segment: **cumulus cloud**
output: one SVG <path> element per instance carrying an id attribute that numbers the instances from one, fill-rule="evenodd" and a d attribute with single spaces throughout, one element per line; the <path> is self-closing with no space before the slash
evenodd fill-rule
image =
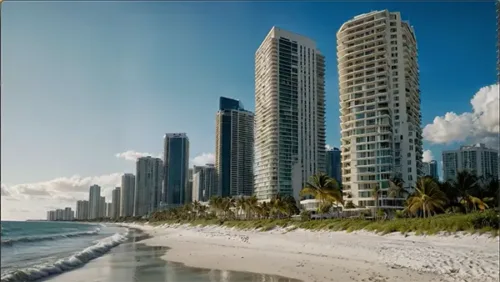
<path id="1" fill-rule="evenodd" d="M 116 154 L 115 157 L 129 161 L 133 161 L 135 162 L 138 158 L 143 157 L 149 156 L 161 158 L 161 154 L 154 154 L 143 152 L 139 152 L 132 150 L 128 150 L 128 151 Z"/>
<path id="2" fill-rule="evenodd" d="M 1 184 L 1 196 L 8 197 L 11 195 L 8 189 L 7 185 L 3 184 Z"/>
<path id="3" fill-rule="evenodd" d="M 423 162 L 429 162 L 433 160 L 435 160 L 433 155 L 432 151 L 428 150 L 424 150 L 423 155 Z"/>
<path id="4" fill-rule="evenodd" d="M 203 153 L 195 157 L 191 160 L 191 163 L 192 165 L 201 166 L 208 164 L 214 164 L 215 162 L 215 154 L 211 153 Z"/>
<path id="5" fill-rule="evenodd" d="M 424 139 L 432 143 L 439 144 L 449 144 L 455 142 L 462 142 L 475 143 L 479 142 L 484 143 L 491 147 L 498 148 L 498 144 L 499 140 L 498 135 L 500 131 L 499 108 L 499 84 L 494 84 L 480 89 L 471 100 L 472 111 L 459 114 L 453 112 L 449 112 L 442 116 L 435 117 L 432 123 L 425 126 L 423 130 L 423 135 Z"/>
<path id="6" fill-rule="evenodd" d="M 332 150 L 334 147 L 328 144 L 326 144 L 325 147 L 326 150 Z"/>
<path id="7" fill-rule="evenodd" d="M 50 199 L 69 202 L 87 198 L 90 186 L 94 184 L 101 186 L 101 194 L 107 197 L 107 201 L 110 201 L 110 195 L 113 188 L 120 185 L 122 173 L 114 173 L 112 174 L 90 177 L 83 177 L 76 175 L 69 177 L 61 177 L 46 181 L 34 183 L 20 184 L 10 186 L 2 183 L 2 196 L 6 195 L 18 199 Z"/>

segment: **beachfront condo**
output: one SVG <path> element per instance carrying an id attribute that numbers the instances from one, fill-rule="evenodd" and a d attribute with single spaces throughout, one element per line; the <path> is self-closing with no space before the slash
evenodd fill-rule
<path id="1" fill-rule="evenodd" d="M 194 166 L 193 170 L 192 193 L 192 201 L 206 202 L 213 196 L 217 196 L 216 175 L 216 167 L 212 164 L 207 164 L 204 166 Z"/>
<path id="2" fill-rule="evenodd" d="M 191 198 L 188 198 L 191 193 L 188 189 L 189 157 L 189 139 L 185 133 L 169 133 L 164 135 L 164 172 L 163 189 L 162 202 L 168 207 L 174 207 L 182 205 L 191 201 Z"/>
<path id="3" fill-rule="evenodd" d="M 374 188 L 379 190 L 379 208 L 401 207 L 403 199 L 388 198 L 389 180 L 394 176 L 402 179 L 406 188 L 411 190 L 417 179 L 422 173 L 422 140 L 419 77 L 419 71 L 417 61 L 417 45 L 414 31 L 408 22 L 402 21 L 400 13 L 383 10 L 357 16 L 343 24 L 337 34 L 337 49 L 341 130 L 341 143 L 343 190 L 346 200 L 352 201 L 358 207 L 375 207 Z"/>
<path id="4" fill-rule="evenodd" d="M 277 194 L 284 195 L 291 195 L 299 200 L 299 192 L 311 175 L 325 171 L 325 97 L 324 84 L 325 68 L 324 57 L 317 48 L 315 42 L 307 37 L 284 30 L 274 26 L 267 35 L 255 54 L 255 151 L 254 184 L 255 194 L 259 200 L 268 200 Z"/>
<path id="5" fill-rule="evenodd" d="M 89 194 L 89 218 L 87 219 L 95 219 L 100 217 L 99 211 L 101 194 L 101 187 L 97 185 L 93 185 L 90 187 Z"/>
<path id="6" fill-rule="evenodd" d="M 237 100 L 224 97 L 220 97 L 219 104 L 219 109 L 216 115 L 216 133 L 215 166 L 217 173 L 217 187 L 216 194 L 220 196 L 225 197 L 244 195 L 250 196 L 253 192 L 253 186 L 254 176 L 253 172 L 254 158 L 254 115 L 252 112 L 245 110 L 241 102 Z"/>
<path id="7" fill-rule="evenodd" d="M 485 144 L 480 143 L 475 145 L 462 146 L 457 150 L 448 150 L 442 152 L 443 168 L 443 178 L 445 181 L 454 180 L 460 171 L 466 170 L 480 177 L 493 177 L 494 179 L 498 179 L 498 151 L 493 149 L 487 148 Z"/>
<path id="8" fill-rule="evenodd" d="M 120 209 L 121 201 L 120 203 L 121 195 L 121 189 L 120 187 L 116 187 L 112 192 L 111 210 L 109 211 L 110 218 L 118 218 L 120 215 Z"/>
<path id="9" fill-rule="evenodd" d="M 139 158 L 136 163 L 136 179 L 134 199 L 134 209 L 133 216 L 144 216 L 152 213 L 160 208 L 162 193 L 163 165 L 163 161 L 159 158 L 155 158 L 150 156 Z"/>
<path id="10" fill-rule="evenodd" d="M 134 205 L 135 189 L 135 175 L 128 173 L 122 175 L 121 180 L 120 204 L 120 209 L 119 213 L 120 217 L 124 217 L 133 216 Z"/>
<path id="11" fill-rule="evenodd" d="M 76 204 L 76 219 L 81 220 L 85 220 L 89 219 L 89 201 L 83 200 L 78 200 Z"/>

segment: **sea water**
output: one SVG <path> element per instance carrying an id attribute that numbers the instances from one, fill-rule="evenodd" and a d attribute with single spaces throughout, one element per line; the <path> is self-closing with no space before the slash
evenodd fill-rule
<path id="1" fill-rule="evenodd" d="M 1 282 L 22 281 L 33 281 L 38 279 L 45 278 L 68 271 L 83 265 L 91 260 L 103 255 L 112 248 L 127 240 L 128 230 L 117 226 L 107 226 L 100 224 L 92 224 L 65 222 L 55 222 L 33 221 L 22 222 L 10 221 L 1 221 Z"/>

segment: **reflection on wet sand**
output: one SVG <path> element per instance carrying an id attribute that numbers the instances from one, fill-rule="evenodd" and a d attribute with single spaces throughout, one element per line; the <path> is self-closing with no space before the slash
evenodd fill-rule
<path id="1" fill-rule="evenodd" d="M 139 281 L 143 282 L 148 281 L 181 282 L 244 282 L 300 282 L 300 280 L 292 279 L 278 276 L 255 273 L 240 272 L 208 269 L 188 267 L 180 263 L 168 262 L 161 259 L 161 256 L 167 252 L 169 248 L 147 246 L 139 242 L 144 239 L 144 234 L 134 230 L 134 235 L 129 242 L 116 247 L 111 254 L 108 273 L 109 273 L 109 278 L 100 281 Z"/>

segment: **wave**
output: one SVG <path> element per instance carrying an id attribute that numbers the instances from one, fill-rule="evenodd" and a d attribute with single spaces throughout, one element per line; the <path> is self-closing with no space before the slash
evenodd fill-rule
<path id="1" fill-rule="evenodd" d="M 57 234 L 46 236 L 19 237 L 19 238 L 1 240 L 1 246 L 11 246 L 18 243 L 27 243 L 43 241 L 60 239 L 78 237 L 83 236 L 87 236 L 96 235 L 100 232 L 100 228 L 96 228 L 95 230 L 90 231 L 78 232 L 62 234 Z"/>
<path id="2" fill-rule="evenodd" d="M 68 271 L 83 265 L 91 260 L 103 255 L 112 248 L 126 241 L 128 237 L 129 231 L 122 234 L 117 233 L 112 236 L 102 239 L 98 243 L 87 248 L 69 257 L 62 259 L 50 264 L 46 264 L 18 270 L 15 271 L 2 276 L 0 280 L 2 282 L 34 281 L 39 279 L 58 274 Z"/>

